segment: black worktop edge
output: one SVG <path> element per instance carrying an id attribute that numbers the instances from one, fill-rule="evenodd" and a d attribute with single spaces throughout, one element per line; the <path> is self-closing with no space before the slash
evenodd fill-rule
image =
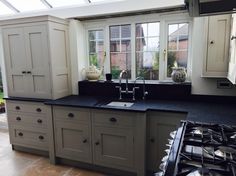
<path id="1" fill-rule="evenodd" d="M 22 101 L 27 101 L 36 102 L 40 102 L 44 103 L 45 102 L 50 101 L 50 99 L 45 99 L 33 98 L 19 97 L 5 97 L 2 99 L 7 100 Z"/>

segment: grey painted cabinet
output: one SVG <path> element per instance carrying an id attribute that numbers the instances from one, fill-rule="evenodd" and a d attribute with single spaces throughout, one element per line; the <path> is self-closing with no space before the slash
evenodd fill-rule
<path id="1" fill-rule="evenodd" d="M 152 172 L 154 171 L 158 171 L 158 169 L 162 159 L 166 154 L 164 151 L 167 147 L 166 144 L 168 144 L 168 139 L 170 139 L 170 132 L 175 131 L 180 124 L 180 121 L 186 119 L 186 114 L 182 113 L 161 112 L 156 112 L 152 111 L 154 112 L 148 112 L 147 115 L 147 169 Z"/>
<path id="2" fill-rule="evenodd" d="M 62 97 L 70 94 L 70 85 L 69 62 L 68 51 L 69 53 L 67 31 L 68 25 L 66 21 L 57 18 L 46 16 L 42 16 L 40 17 L 34 17 L 22 19 L 1 21 L 0 25 L 2 29 L 4 56 L 6 71 L 8 92 L 8 96 L 21 97 L 54 99 Z"/>

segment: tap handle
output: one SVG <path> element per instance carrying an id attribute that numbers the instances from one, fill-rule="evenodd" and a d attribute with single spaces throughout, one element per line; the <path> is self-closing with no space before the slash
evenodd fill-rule
<path id="1" fill-rule="evenodd" d="M 135 89 L 139 89 L 139 87 L 133 87 L 133 91 L 135 91 Z"/>
<path id="2" fill-rule="evenodd" d="M 120 86 L 116 86 L 114 87 L 120 89 L 122 87 Z"/>

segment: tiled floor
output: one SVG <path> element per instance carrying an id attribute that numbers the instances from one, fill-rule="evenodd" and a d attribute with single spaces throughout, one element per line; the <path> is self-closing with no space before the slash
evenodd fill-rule
<path id="1" fill-rule="evenodd" d="M 3 176 L 105 176 L 102 174 L 88 171 L 80 169 L 67 166 L 57 165 L 52 165 L 49 163 L 49 159 L 44 157 L 33 155 L 21 152 L 13 151 L 9 142 L 9 136 L 8 132 L 7 127 L 6 117 L 2 114 L 1 116 L 0 114 L 0 175 Z"/>

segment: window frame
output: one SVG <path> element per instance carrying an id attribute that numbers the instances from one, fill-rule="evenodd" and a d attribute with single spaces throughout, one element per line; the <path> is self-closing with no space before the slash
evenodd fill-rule
<path id="1" fill-rule="evenodd" d="M 160 45 L 159 68 L 159 80 L 147 80 L 151 82 L 165 81 L 169 81 L 172 79 L 169 77 L 167 77 L 167 55 L 164 56 L 164 50 L 168 51 L 167 50 L 168 40 L 168 25 L 170 24 L 185 23 L 189 23 L 188 30 L 188 36 L 189 34 L 188 43 L 188 49 L 187 80 L 191 82 L 192 54 L 192 30 L 193 18 L 188 15 L 187 13 L 183 12 L 177 12 L 173 13 L 154 14 L 144 15 L 139 15 L 126 17 L 112 18 L 97 20 L 86 21 L 82 23 L 85 25 L 86 40 L 87 44 L 86 45 L 86 62 L 89 67 L 89 53 L 88 30 L 104 30 L 104 45 L 106 56 L 104 66 L 104 73 L 111 73 L 110 54 L 110 34 L 109 30 L 110 26 L 123 25 L 131 24 L 131 80 L 135 80 L 136 76 L 136 42 L 135 44 L 136 38 L 136 24 L 141 23 L 145 23 L 160 22 L 160 31 L 159 35 Z"/>

